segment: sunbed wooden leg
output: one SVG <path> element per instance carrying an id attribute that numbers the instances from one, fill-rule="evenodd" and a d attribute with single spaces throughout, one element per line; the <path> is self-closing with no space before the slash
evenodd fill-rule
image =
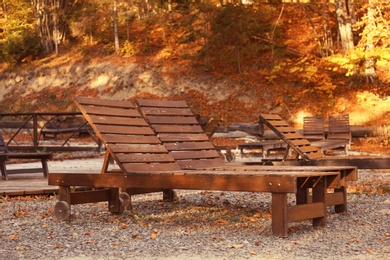
<path id="1" fill-rule="evenodd" d="M 47 165 L 47 160 L 45 159 L 41 159 L 43 171 L 44 177 L 47 178 L 49 172 L 48 163 Z"/>
<path id="2" fill-rule="evenodd" d="M 273 235 L 279 237 L 287 237 L 288 229 L 288 217 L 287 212 L 288 214 L 287 199 L 287 193 L 272 193 L 272 227 Z"/>
<path id="3" fill-rule="evenodd" d="M 327 179 L 325 178 L 321 178 L 312 190 L 313 195 L 312 196 L 313 203 L 319 202 L 323 204 L 323 216 L 317 218 L 313 218 L 313 226 L 324 227 L 326 227 L 327 219 Z"/>
<path id="4" fill-rule="evenodd" d="M 296 204 L 298 205 L 302 204 L 306 204 L 308 203 L 309 195 L 309 190 L 306 188 L 300 188 L 297 190 L 296 197 Z"/>
<path id="5" fill-rule="evenodd" d="M 178 197 L 176 193 L 173 189 L 165 189 L 167 190 L 163 190 L 163 199 L 164 201 L 168 201 L 172 202 L 178 199 Z"/>
<path id="6" fill-rule="evenodd" d="M 347 193 L 346 188 L 347 187 L 343 186 L 342 187 L 334 189 L 334 195 L 338 197 L 338 196 L 342 197 L 343 204 L 341 204 L 335 205 L 335 212 L 338 213 L 346 212 L 347 210 Z"/>
<path id="7" fill-rule="evenodd" d="M 110 189 L 111 194 L 108 203 L 108 208 L 111 213 L 116 214 L 122 214 L 125 208 L 125 204 L 122 198 L 120 198 L 120 189 L 118 188 L 114 188 Z"/>
<path id="8" fill-rule="evenodd" d="M 1 162 L 0 163 L 0 168 L 2 176 L 3 181 L 4 180 L 7 180 L 8 179 L 7 177 L 6 166 L 4 161 L 3 161 Z"/>

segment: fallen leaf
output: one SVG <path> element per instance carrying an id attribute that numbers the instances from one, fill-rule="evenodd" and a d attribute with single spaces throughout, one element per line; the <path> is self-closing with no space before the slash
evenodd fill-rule
<path id="1" fill-rule="evenodd" d="M 249 251 L 249 254 L 252 255 L 257 255 L 257 254 L 256 250 L 253 249 Z"/>
<path id="2" fill-rule="evenodd" d="M 289 230 L 289 231 L 293 233 L 297 232 L 298 228 L 293 226 L 294 227 L 290 227 Z"/>
<path id="3" fill-rule="evenodd" d="M 115 246 L 119 246 L 120 244 L 118 241 L 117 242 L 113 242 L 112 245 Z"/>
<path id="4" fill-rule="evenodd" d="M 123 229 L 127 229 L 128 227 L 128 225 L 124 223 L 121 223 L 121 228 Z"/>
<path id="5" fill-rule="evenodd" d="M 228 221 L 220 219 L 219 218 L 216 222 L 220 224 L 224 225 L 228 224 Z"/>
<path id="6" fill-rule="evenodd" d="M 151 233 L 150 238 L 154 240 L 158 237 L 157 236 L 158 230 L 153 230 Z"/>
<path id="7" fill-rule="evenodd" d="M 371 254 L 374 254 L 374 251 L 370 249 L 366 248 L 366 251 Z"/>
<path id="8" fill-rule="evenodd" d="M 241 244 L 237 244 L 229 246 L 231 248 L 238 249 L 243 247 L 245 245 Z"/>
<path id="9" fill-rule="evenodd" d="M 16 233 L 8 236 L 9 240 L 14 240 L 14 241 L 18 240 L 18 233 Z"/>
<path id="10" fill-rule="evenodd" d="M 59 249 L 60 248 L 64 248 L 64 246 L 59 244 L 57 244 L 56 243 L 55 248 Z"/>

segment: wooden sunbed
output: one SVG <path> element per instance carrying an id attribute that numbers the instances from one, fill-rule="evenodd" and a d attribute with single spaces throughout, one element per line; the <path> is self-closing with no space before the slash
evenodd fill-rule
<path id="1" fill-rule="evenodd" d="M 2 133 L 0 133 L 0 168 L 3 180 L 8 180 L 8 174 L 15 174 L 30 173 L 43 172 L 44 177 L 47 177 L 49 170 L 48 166 L 47 161 L 52 158 L 52 153 L 44 152 L 9 152 L 6 144 L 3 138 Z M 40 160 L 42 164 L 42 167 L 23 169 L 18 169 L 6 170 L 6 161 L 11 159 L 25 159 Z"/>
<path id="2" fill-rule="evenodd" d="M 333 166 L 337 165 L 342 166 L 356 166 L 360 169 L 390 169 L 390 157 L 376 156 L 345 156 L 341 157 L 327 156 L 317 147 L 311 142 L 306 139 L 277 114 L 259 114 L 259 122 L 265 125 L 284 141 L 288 144 L 289 148 L 295 150 L 297 157 L 291 160 L 287 159 L 287 155 L 280 161 L 273 160 L 270 164 L 277 165 L 291 165 L 314 166 Z M 329 139 L 318 141 L 319 142 L 323 142 L 321 145 L 327 147 L 324 149 L 333 149 L 339 147 L 343 144 L 348 145 L 350 141 L 346 139 Z M 251 162 L 247 164 L 256 164 L 256 162 Z"/>
<path id="3" fill-rule="evenodd" d="M 272 230 L 274 235 L 280 237 L 287 236 L 289 222 L 312 218 L 314 226 L 325 227 L 327 219 L 327 209 L 328 203 L 335 203 L 345 210 L 346 200 L 340 196 L 330 196 L 327 192 L 327 188 L 343 189 L 345 182 L 348 178 L 356 179 L 356 167 L 350 167 L 249 167 L 245 166 L 229 167 L 217 167 L 213 169 L 183 170 L 165 148 L 152 130 L 131 102 L 125 101 L 112 101 L 93 98 L 77 97 L 76 101 L 81 111 L 105 146 L 107 151 L 101 174 L 50 173 L 48 181 L 49 185 L 59 185 L 59 199 L 55 207 L 55 214 L 58 220 L 70 219 L 71 205 L 76 204 L 103 201 L 109 201 L 109 211 L 115 214 L 122 213 L 131 200 L 129 194 L 135 191 L 145 192 L 150 191 L 178 189 L 266 192 L 272 193 Z M 297 194 L 306 193 L 309 187 L 312 191 L 312 197 L 300 196 L 296 205 L 288 205 L 287 198 L 288 193 Z M 81 192 L 72 190 L 72 186 L 88 186 L 96 190 Z M 121 171 L 110 170 L 109 159 L 114 158 Z"/>

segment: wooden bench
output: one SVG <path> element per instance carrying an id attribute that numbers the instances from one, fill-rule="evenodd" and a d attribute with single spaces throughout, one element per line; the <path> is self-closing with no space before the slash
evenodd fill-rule
<path id="1" fill-rule="evenodd" d="M 49 128 L 42 129 L 40 133 L 41 133 L 43 140 L 48 140 L 53 139 L 51 140 L 56 140 L 58 139 L 57 136 L 61 134 L 72 134 L 72 136 L 75 134 L 87 134 L 92 131 L 92 128 L 88 126 L 84 125 L 80 125 L 80 126 L 64 128 L 57 128 L 53 129 Z"/>
<path id="2" fill-rule="evenodd" d="M 43 172 L 45 178 L 47 177 L 49 172 L 47 161 L 52 158 L 52 153 L 37 152 L 35 153 L 28 153 L 24 152 L 18 153 L 9 152 L 7 148 L 6 144 L 1 133 L 0 134 L 0 167 L 3 181 L 8 179 L 8 174 L 15 174 L 28 173 Z M 20 169 L 6 170 L 6 162 L 10 159 L 32 159 L 41 160 L 42 167 L 38 168 Z"/>

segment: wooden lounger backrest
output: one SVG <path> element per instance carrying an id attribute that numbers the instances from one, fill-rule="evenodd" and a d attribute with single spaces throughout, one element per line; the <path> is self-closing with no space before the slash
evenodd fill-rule
<path id="1" fill-rule="evenodd" d="M 153 171 L 165 171 L 180 170 L 180 167 L 169 154 L 148 124 L 141 115 L 135 105 L 129 101 L 107 100 L 96 98 L 76 97 L 75 102 L 97 135 L 105 146 L 107 151 L 106 158 L 102 171 L 103 172 L 107 171 L 109 156 L 114 159 L 123 172 L 128 173 L 147 173 Z"/>
<path id="2" fill-rule="evenodd" d="M 303 120 L 303 136 L 309 140 L 321 140 L 325 139 L 324 122 L 324 117 L 320 116 L 313 116 L 309 117 L 304 117 Z"/>
<path id="3" fill-rule="evenodd" d="M 349 119 L 349 114 L 336 114 L 334 115 L 330 115 L 329 118 L 329 131 L 327 139 L 346 139 L 350 141 L 352 137 L 351 134 Z"/>
<path id="4" fill-rule="evenodd" d="M 303 160 L 308 160 L 325 157 L 324 156 L 320 149 L 314 146 L 312 146 L 310 142 L 306 139 L 292 127 L 284 120 L 278 115 L 270 114 L 259 114 L 259 122 L 265 125 L 276 134 L 280 138 L 288 144 L 290 148 L 294 150 Z"/>
<path id="5" fill-rule="evenodd" d="M 199 124 L 195 116 L 185 101 L 164 101 L 145 99 L 137 99 L 136 102 L 145 117 L 161 141 L 173 157 L 183 169 L 207 167 L 223 165 L 225 162 L 219 155 L 217 151 Z"/>

